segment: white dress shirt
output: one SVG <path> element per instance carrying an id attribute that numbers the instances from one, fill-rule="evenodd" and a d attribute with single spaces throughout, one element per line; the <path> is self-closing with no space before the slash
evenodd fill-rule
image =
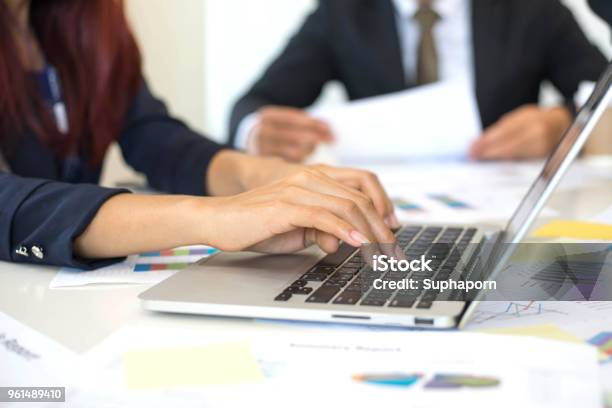
<path id="1" fill-rule="evenodd" d="M 439 65 L 439 77 L 440 81 L 453 80 L 462 80 L 474 84 L 473 50 L 471 16 L 471 0 L 432 0 L 432 7 L 441 17 L 434 27 L 434 35 Z M 420 29 L 414 17 L 419 7 L 419 0 L 392 0 L 396 9 L 396 19 L 405 75 L 408 85 L 416 82 L 417 50 L 420 39 Z M 243 119 L 238 127 L 234 146 L 245 150 L 250 153 L 257 153 L 255 135 L 258 124 L 258 113 L 252 113 Z"/>

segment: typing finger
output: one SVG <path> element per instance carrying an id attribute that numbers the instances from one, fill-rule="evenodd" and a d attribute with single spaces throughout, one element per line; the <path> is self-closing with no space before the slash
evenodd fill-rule
<path id="1" fill-rule="evenodd" d="M 350 200 L 356 204 L 367 220 L 370 228 L 374 236 L 375 242 L 388 243 L 395 243 L 395 238 L 393 234 L 382 218 L 377 212 L 371 199 L 366 195 L 356 190 L 344 185 L 321 172 L 305 172 L 306 176 L 297 182 L 301 183 L 301 186 L 309 190 Z"/>

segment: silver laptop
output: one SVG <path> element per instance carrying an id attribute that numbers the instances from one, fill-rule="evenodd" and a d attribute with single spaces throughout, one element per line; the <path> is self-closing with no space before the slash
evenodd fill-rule
<path id="1" fill-rule="evenodd" d="M 139 295 L 144 308 L 155 311 L 222 316 L 326 322 L 408 327 L 446 328 L 463 327 L 476 307 L 479 297 L 468 300 L 440 300 L 425 291 L 377 291 L 368 284 L 372 282 L 372 268 L 364 262 L 364 254 L 344 244 L 338 252 L 327 256 L 313 247 L 293 255 L 264 255 L 253 253 L 221 253 L 202 260 Z M 441 242 L 448 250 L 441 252 L 432 277 L 438 279 L 463 279 L 468 268 L 482 268 L 479 274 L 493 277 L 508 254 L 496 249 L 503 243 L 517 243 L 521 241 L 568 169 L 581 150 L 599 119 L 611 100 L 612 64 L 597 83 L 595 90 L 547 161 L 542 171 L 503 230 L 487 230 L 478 226 L 406 225 L 396 232 L 398 244 L 407 257 L 417 257 Z M 480 260 L 475 267 L 474 259 Z"/>

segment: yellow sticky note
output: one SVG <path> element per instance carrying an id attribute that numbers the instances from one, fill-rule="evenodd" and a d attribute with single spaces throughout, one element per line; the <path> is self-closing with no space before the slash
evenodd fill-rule
<path id="1" fill-rule="evenodd" d="M 612 240 L 612 225 L 608 224 L 603 224 L 575 221 L 555 221 L 538 228 L 533 234 L 534 237 L 543 238 L 562 237 L 587 240 L 589 239 L 598 240 Z"/>
<path id="2" fill-rule="evenodd" d="M 494 334 L 514 335 L 521 336 L 537 337 L 547 339 L 584 344 L 585 342 L 572 334 L 565 331 L 552 322 L 545 324 L 526 326 L 489 329 L 479 330 L 482 332 Z M 605 353 L 599 352 L 599 359 L 601 360 L 609 358 L 605 354 Z"/>
<path id="3" fill-rule="evenodd" d="M 556 340 L 577 343 L 583 343 L 580 339 L 569 333 L 563 330 L 553 323 L 547 323 L 549 324 L 544 324 L 528 326 L 499 328 L 482 330 L 484 332 L 496 334 L 501 334 L 525 336 L 537 337 Z"/>
<path id="4" fill-rule="evenodd" d="M 248 344 L 238 343 L 227 343 L 206 346 L 130 351 L 123 354 L 124 374 L 127 387 L 133 390 L 168 388 L 182 386 L 236 384 L 263 380 L 263 374 Z"/>

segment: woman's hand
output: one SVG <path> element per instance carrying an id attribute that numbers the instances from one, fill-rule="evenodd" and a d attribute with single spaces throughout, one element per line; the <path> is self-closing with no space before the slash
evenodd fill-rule
<path id="1" fill-rule="evenodd" d="M 219 153 L 211 165 L 214 174 L 208 178 L 210 192 L 221 197 L 170 196 L 121 194 L 113 197 L 104 203 L 88 227 L 75 240 L 74 249 L 76 254 L 84 258 L 110 258 L 186 245 L 207 244 L 228 251 L 250 250 L 271 253 L 291 253 L 315 244 L 327 252 L 336 252 L 341 240 L 356 247 L 367 243 L 394 244 L 395 238 L 390 228 L 399 227 L 391 202 L 375 176 L 369 172 L 325 166 L 309 167 L 289 164 L 279 159 L 256 158 L 228 150 Z"/>
<path id="2" fill-rule="evenodd" d="M 220 152 L 210 165 L 208 183 L 211 195 L 233 195 L 270 184 L 299 173 L 311 171 L 325 175 L 347 187 L 357 190 L 366 195 L 372 202 L 379 216 L 383 217 L 387 225 L 392 228 L 398 228 L 400 225 L 394 213 L 394 207 L 376 175 L 371 172 L 362 170 L 321 165 L 308 166 L 289 163 L 279 158 L 266 158 L 251 156 L 229 150 Z"/>
<path id="3" fill-rule="evenodd" d="M 203 220 L 201 226 L 202 242 L 226 251 L 250 250 L 269 253 L 287 253 L 294 252 L 315 244 L 327 252 L 336 252 L 341 240 L 356 247 L 369 243 L 380 243 L 391 244 L 395 242 L 394 235 L 385 222 L 382 215 L 387 215 L 387 222 L 398 223 L 392 214 L 392 206 L 380 184 L 368 173 L 353 170 L 319 167 L 304 169 L 271 184 L 235 196 L 204 199 L 202 208 Z"/>

